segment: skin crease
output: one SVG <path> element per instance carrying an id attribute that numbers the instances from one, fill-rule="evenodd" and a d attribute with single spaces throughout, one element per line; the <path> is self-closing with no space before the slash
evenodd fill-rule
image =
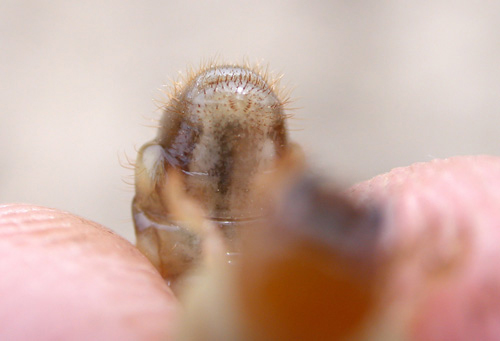
<path id="1" fill-rule="evenodd" d="M 497 270 L 500 253 L 500 158 L 491 156 L 473 156 L 434 161 L 397 169 L 355 186 L 347 194 L 361 202 L 378 201 L 386 214 L 386 228 L 383 243 L 384 251 L 396 260 L 389 273 L 384 295 L 387 306 L 395 308 L 386 313 L 389 319 L 405 315 L 403 335 L 411 339 L 424 340 L 442 340 L 499 339 L 500 329 L 497 322 L 500 318 L 500 277 Z M 0 206 L 0 330 L 0 339 L 83 339 L 157 340 L 169 338 L 175 323 L 175 310 L 178 303 L 160 276 L 133 245 L 97 224 L 61 211 L 34 206 L 17 204 Z M 405 305 L 410 310 L 409 314 L 398 314 Z"/>

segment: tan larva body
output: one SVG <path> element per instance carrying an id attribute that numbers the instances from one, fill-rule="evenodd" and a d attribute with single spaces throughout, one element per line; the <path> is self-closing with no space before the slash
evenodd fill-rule
<path id="1" fill-rule="evenodd" d="M 236 266 L 229 266 L 222 261 L 209 263 L 205 261 L 197 276 L 181 293 L 183 308 L 176 340 L 393 340 L 389 337 L 372 338 L 371 329 L 372 319 L 377 313 L 377 298 L 376 245 L 380 231 L 378 227 L 379 218 L 376 211 L 355 205 L 328 183 L 314 176 L 304 163 L 302 154 L 291 151 L 278 164 L 275 172 L 261 177 L 260 182 L 266 189 L 266 194 L 260 197 L 266 212 L 261 222 L 244 231 L 241 256 Z M 215 260 L 220 253 L 214 252 Z M 203 249 L 208 248 L 204 240 Z"/>
<path id="2" fill-rule="evenodd" d="M 185 193 L 200 205 L 206 218 L 216 223 L 229 242 L 230 252 L 238 252 L 237 240 L 238 230 L 248 222 L 260 216 L 260 208 L 251 202 L 256 193 L 252 185 L 255 175 L 270 170 L 275 162 L 289 148 L 282 102 L 275 93 L 264 75 L 245 67 L 227 65 L 206 68 L 194 76 L 182 87 L 177 87 L 169 102 L 165 106 L 160 128 L 156 139 L 146 144 L 140 149 L 136 166 L 136 194 L 133 204 L 133 212 L 138 246 L 158 268 L 164 277 L 173 280 L 198 260 L 200 252 L 200 236 L 196 229 L 177 219 L 179 213 L 172 212 L 168 197 L 169 172 L 175 170 L 181 173 Z"/>

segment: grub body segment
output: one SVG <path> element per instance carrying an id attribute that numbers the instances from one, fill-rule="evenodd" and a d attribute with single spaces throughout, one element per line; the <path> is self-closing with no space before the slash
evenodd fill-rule
<path id="1" fill-rule="evenodd" d="M 283 103 L 273 89 L 266 75 L 246 67 L 224 65 L 206 68 L 195 75 L 182 87 L 178 87 L 165 107 L 156 139 L 143 146 L 139 152 L 136 168 L 136 194 L 133 205 L 138 245 L 144 244 L 151 249 L 144 254 L 153 254 L 159 270 L 166 278 L 178 276 L 192 264 L 196 263 L 199 253 L 200 236 L 191 228 L 175 220 L 168 201 L 166 192 L 169 185 L 169 171 L 182 172 L 182 181 L 185 193 L 203 209 L 206 218 L 215 222 L 227 239 L 232 255 L 238 251 L 238 230 L 249 221 L 260 218 L 261 208 L 253 204 L 257 189 L 253 185 L 254 178 L 261 173 L 272 171 L 276 162 L 288 149 L 288 140 Z M 142 237 L 150 239 L 141 242 Z"/>

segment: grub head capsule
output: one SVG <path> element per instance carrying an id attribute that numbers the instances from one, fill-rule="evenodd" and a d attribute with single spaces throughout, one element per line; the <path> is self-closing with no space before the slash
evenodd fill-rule
<path id="1" fill-rule="evenodd" d="M 247 67 L 225 65 L 209 67 L 192 76 L 183 86 L 176 86 L 170 100 L 165 106 L 157 137 L 140 149 L 136 166 L 136 194 L 133 205 L 134 218 L 138 239 L 138 245 L 141 249 L 141 236 L 148 228 L 155 228 L 157 241 L 147 240 L 147 248 L 156 247 L 160 250 L 143 251 L 150 259 L 156 257 L 156 263 L 169 262 L 176 263 L 175 258 L 183 259 L 188 263 L 197 257 L 199 236 L 179 226 L 173 221 L 166 193 L 168 185 L 169 170 L 175 170 L 182 174 L 184 192 L 202 207 L 206 218 L 216 222 L 229 240 L 235 239 L 242 222 L 259 217 L 260 208 L 253 204 L 252 199 L 256 195 L 253 184 L 254 177 L 260 173 L 272 170 L 275 161 L 285 153 L 288 147 L 288 141 L 283 103 L 266 75 Z M 174 244 L 181 255 L 164 255 L 162 249 Z M 178 272 L 171 269 L 162 272 Z M 168 229 L 170 235 L 163 236 Z M 180 268 L 187 266 L 177 263 Z"/>

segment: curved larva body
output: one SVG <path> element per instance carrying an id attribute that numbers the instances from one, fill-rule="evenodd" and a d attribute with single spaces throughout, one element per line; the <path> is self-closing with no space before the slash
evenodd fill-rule
<path id="1" fill-rule="evenodd" d="M 140 149 L 136 166 L 136 193 L 133 204 L 133 212 L 138 246 L 158 268 L 165 278 L 174 279 L 188 268 L 200 257 L 200 236 L 194 229 L 175 219 L 168 197 L 169 172 L 176 169 L 181 175 L 185 193 L 200 205 L 206 218 L 216 223 L 228 240 L 231 252 L 238 251 L 237 240 L 238 229 L 247 222 L 259 217 L 261 209 L 250 202 L 255 194 L 252 183 L 257 174 L 270 170 L 277 158 L 283 155 L 288 146 L 284 112 L 282 103 L 266 80 L 266 76 L 245 67 L 231 66 L 216 66 L 205 69 L 193 76 L 183 87 L 179 87 L 166 105 L 157 137 Z"/>

